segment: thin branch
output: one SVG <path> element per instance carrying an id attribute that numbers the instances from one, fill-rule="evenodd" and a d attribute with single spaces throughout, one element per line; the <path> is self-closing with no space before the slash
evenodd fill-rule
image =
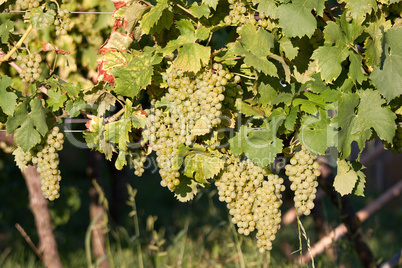
<path id="1" fill-rule="evenodd" d="M 43 263 L 44 261 L 43 257 L 42 255 L 38 248 L 37 248 L 28 235 L 22 227 L 17 223 L 16 222 L 15 226 L 17 230 L 18 230 L 29 245 L 35 253 L 40 259 Z"/>
<path id="2" fill-rule="evenodd" d="M 250 79 L 258 80 L 257 79 L 259 78 L 257 77 L 253 77 L 245 75 L 238 73 L 233 73 L 231 74 L 236 75 Z"/>
<path id="3" fill-rule="evenodd" d="M 175 4 L 181 9 L 193 17 L 196 18 L 196 16 L 192 14 L 190 10 L 184 7 L 178 3 L 176 2 Z"/>
<path id="4" fill-rule="evenodd" d="M 0 64 L 5 61 L 9 60 L 9 59 L 16 50 L 21 46 L 23 42 L 26 38 L 33 28 L 32 24 L 30 24 L 28 28 L 23 35 L 16 45 L 6 54 L 8 55 L 3 56 L 0 60 Z"/>

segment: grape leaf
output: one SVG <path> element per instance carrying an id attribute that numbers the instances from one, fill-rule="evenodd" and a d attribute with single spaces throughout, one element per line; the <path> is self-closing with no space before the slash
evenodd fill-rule
<path id="1" fill-rule="evenodd" d="M 285 122 L 284 124 L 286 129 L 290 131 L 293 131 L 296 123 L 298 111 L 298 108 L 293 106 L 292 106 L 285 120 Z"/>
<path id="2" fill-rule="evenodd" d="M 196 3 L 195 1 L 189 9 L 194 16 L 198 18 L 202 18 L 203 17 L 208 18 L 209 14 L 210 14 L 210 10 L 208 6 L 204 4 L 198 5 L 197 1 Z"/>
<path id="3" fill-rule="evenodd" d="M 182 202 L 186 202 L 192 200 L 194 197 L 198 192 L 198 187 L 196 186 L 200 185 L 195 181 L 187 177 L 183 176 L 179 177 L 180 183 L 179 185 L 175 187 L 174 191 L 174 195 L 178 200 Z"/>
<path id="4" fill-rule="evenodd" d="M 364 179 L 365 175 L 359 170 L 364 167 L 360 164 L 360 169 L 354 169 L 353 165 L 347 161 L 338 159 L 337 164 L 337 174 L 334 180 L 334 184 L 333 185 L 336 191 L 338 191 L 342 196 L 348 194 L 352 193 L 353 190 L 358 186 L 359 188 L 357 192 L 360 196 L 361 192 L 361 183 L 364 183 Z M 357 184 L 360 179 L 359 186 Z M 354 166 L 357 167 L 357 165 Z"/>
<path id="5" fill-rule="evenodd" d="M 152 63 L 153 63 L 153 59 L 151 55 L 147 53 L 143 53 L 143 54 L 132 57 L 128 62 L 125 68 L 115 68 L 110 70 L 110 72 L 115 78 L 115 86 L 113 89 L 117 94 L 128 97 L 133 98 L 137 96 L 141 90 L 146 88 L 151 82 L 153 73 L 154 73 Z"/>
<path id="6" fill-rule="evenodd" d="M 252 1 L 255 2 L 259 2 L 257 10 L 260 12 L 261 12 L 266 16 L 268 16 L 275 19 L 276 17 L 277 7 L 274 0 L 260 0 L 256 1 Z"/>
<path id="7" fill-rule="evenodd" d="M 235 46 L 235 51 L 237 55 L 241 56 L 245 56 L 244 62 L 250 67 L 254 67 L 257 70 L 262 72 L 267 75 L 273 76 L 274 77 L 278 77 L 276 66 L 271 62 L 268 60 L 266 56 L 257 56 L 250 52 L 249 52 L 243 48 L 240 44 L 241 43 L 237 43 Z"/>
<path id="8" fill-rule="evenodd" d="M 365 18 L 367 13 L 371 13 L 372 10 L 376 11 L 377 9 L 377 4 L 375 0 L 368 0 L 364 1 L 356 0 L 343 0 L 345 1 L 341 1 L 346 3 L 346 8 L 350 11 L 352 18 L 358 22 L 359 24 L 363 22 Z"/>
<path id="9" fill-rule="evenodd" d="M 238 99 L 235 104 L 236 109 L 246 116 L 252 116 L 255 118 L 261 118 L 265 117 L 265 116 L 264 112 L 256 107 L 251 106 L 251 105 L 244 102 L 240 99 Z"/>
<path id="10" fill-rule="evenodd" d="M 283 145 L 282 140 L 276 137 L 276 129 L 280 126 L 273 121 L 273 124 L 269 124 L 267 128 L 261 129 L 250 129 L 243 125 L 240 127 L 239 131 L 235 134 L 233 138 L 229 139 L 230 147 L 233 154 L 238 155 L 245 153 L 245 155 L 258 165 L 262 167 L 266 166 L 272 163 L 278 153 L 282 152 Z"/>
<path id="11" fill-rule="evenodd" d="M 39 6 L 41 7 L 34 8 L 29 12 L 30 20 L 33 27 L 33 28 L 38 29 L 44 29 L 49 27 L 54 21 L 55 15 L 56 17 L 56 13 L 54 10 L 50 9 L 45 12 L 43 6 Z"/>
<path id="12" fill-rule="evenodd" d="M 333 145 L 333 141 L 336 134 L 334 128 L 330 126 L 330 118 L 326 114 L 324 110 L 320 109 L 316 116 L 308 115 L 304 116 L 302 120 L 302 124 L 300 128 L 300 133 L 299 138 L 301 143 L 310 151 L 316 154 L 324 155 L 327 148 Z"/>
<path id="13" fill-rule="evenodd" d="M 308 1 L 300 0 L 296 0 L 291 3 L 287 4 L 283 4 L 279 6 L 277 11 L 277 15 L 279 19 L 279 24 L 283 29 L 285 34 L 289 37 L 301 37 L 305 35 L 311 38 L 317 26 L 316 18 L 311 14 L 311 6 L 307 4 L 313 1 L 312 0 Z"/>
<path id="14" fill-rule="evenodd" d="M 164 11 L 169 7 L 168 0 L 162 0 L 157 2 L 157 3 L 154 7 L 150 8 L 150 11 L 143 16 L 141 22 L 142 30 L 147 34 L 149 34 L 153 26 L 156 25 L 163 15 Z M 164 15 L 167 16 L 167 13 Z M 172 18 L 173 20 L 173 15 Z"/>
<path id="15" fill-rule="evenodd" d="M 312 58 L 317 60 L 318 64 L 318 69 L 321 73 L 321 78 L 327 82 L 330 82 L 337 78 L 340 74 L 342 70 L 341 63 L 349 56 L 349 52 L 347 47 L 324 45 L 315 50 L 312 56 Z"/>
<path id="16" fill-rule="evenodd" d="M 9 37 L 9 33 L 14 30 L 14 25 L 12 21 L 8 20 L 7 19 L 5 23 L 4 21 L 1 25 L 0 23 L 0 33 L 1 41 L 4 45 L 5 44 L 8 42 Z"/>
<path id="17" fill-rule="evenodd" d="M 148 9 L 149 7 L 139 2 L 134 2 L 129 6 L 125 12 L 124 16 L 126 21 L 127 21 L 127 24 L 125 28 L 127 32 L 127 33 L 131 33 L 136 25 L 137 25 L 139 19 L 142 15 L 144 11 Z"/>
<path id="18" fill-rule="evenodd" d="M 66 113 L 72 117 L 75 117 L 79 115 L 81 110 L 83 110 L 87 107 L 87 103 L 83 100 L 82 99 L 79 99 L 75 100 L 68 100 L 66 103 L 65 107 Z"/>
<path id="19" fill-rule="evenodd" d="M 179 69 L 186 71 L 197 73 L 201 68 L 201 63 L 208 64 L 211 52 L 211 48 L 203 46 L 197 43 L 188 43 L 179 48 L 177 57 L 174 61 L 174 65 Z"/>
<path id="20" fill-rule="evenodd" d="M 350 53 L 349 57 L 350 63 L 348 76 L 352 79 L 352 81 L 356 82 L 359 84 L 361 84 L 366 78 L 363 72 L 362 67 L 362 62 L 363 58 L 358 54 L 354 53 Z"/>
<path id="21" fill-rule="evenodd" d="M 364 46 L 365 51 L 364 52 L 365 57 L 367 65 L 372 67 L 377 66 L 380 62 L 380 58 L 383 50 L 382 45 L 383 47 L 383 41 L 384 33 L 392 27 L 391 21 L 388 20 L 386 21 L 384 16 L 381 16 L 381 18 L 369 24 L 365 30 L 370 36 L 366 40 Z"/>
<path id="22" fill-rule="evenodd" d="M 246 50 L 259 57 L 267 56 L 272 53 L 270 53 L 270 49 L 274 47 L 274 38 L 272 34 L 262 28 L 257 29 L 255 25 L 249 24 L 245 24 L 238 32 L 240 36 L 240 42 L 243 48 Z"/>
<path id="23" fill-rule="evenodd" d="M 371 79 L 379 91 L 388 101 L 388 102 L 402 94 L 402 28 L 394 28 L 389 30 L 385 34 L 385 41 L 387 46 L 384 51 L 385 55 L 385 59 L 383 65 L 381 69 L 376 67 L 371 74 Z"/>
<path id="24" fill-rule="evenodd" d="M 365 141 L 370 138 L 373 128 L 381 139 L 386 141 L 391 142 L 396 129 L 395 122 L 396 116 L 389 108 L 381 106 L 386 102 L 381 97 L 379 93 L 372 90 L 362 90 L 357 92 L 358 94 L 349 93 L 343 95 L 340 99 L 338 109 L 338 115 L 332 120 L 332 126 L 336 128 L 341 127 L 336 140 L 339 151 L 342 152 L 342 160 L 351 154 L 351 142 L 356 141 L 361 151 L 364 147 Z M 357 106 L 357 115 L 354 111 Z M 360 105 L 359 102 L 359 96 L 360 98 Z"/>
<path id="25" fill-rule="evenodd" d="M 29 106 L 28 105 L 29 99 L 18 105 L 15 110 L 13 117 L 9 117 L 9 118 L 6 124 L 7 127 L 6 130 L 7 135 L 14 132 L 14 138 L 16 142 L 23 150 L 25 152 L 32 148 L 36 145 L 41 142 L 41 136 L 44 137 L 48 131 L 48 127 L 46 123 L 46 118 L 45 111 L 42 105 L 40 98 L 35 98 L 30 101 Z M 27 111 L 30 106 L 30 112 Z"/>
<path id="26" fill-rule="evenodd" d="M 288 60 L 293 60 L 298 54 L 299 51 L 297 47 L 295 47 L 289 39 L 284 37 L 279 41 L 281 50 L 285 53 L 286 58 L 290 59 Z"/>
<path id="27" fill-rule="evenodd" d="M 126 164 L 127 166 L 127 162 L 126 155 L 127 157 L 127 152 L 123 150 L 119 150 L 119 152 L 117 158 L 115 162 L 115 166 L 117 170 L 121 170 Z"/>
<path id="28" fill-rule="evenodd" d="M 212 178 L 221 171 L 224 166 L 225 162 L 220 156 L 219 153 L 207 152 L 200 150 L 194 150 L 187 155 L 186 155 L 184 163 L 184 175 L 190 178 L 194 178 L 196 182 L 204 184 L 208 184 L 207 180 Z"/>
<path id="29" fill-rule="evenodd" d="M 215 11 L 218 4 L 219 0 L 202 0 L 202 3 L 214 9 Z"/>
<path id="30" fill-rule="evenodd" d="M 55 111 L 62 107 L 64 102 L 67 100 L 67 96 L 64 94 L 63 94 L 58 90 L 49 90 L 48 89 L 47 94 L 49 98 L 46 101 L 47 104 L 52 107 L 52 111 Z"/>
<path id="31" fill-rule="evenodd" d="M 12 79 L 10 77 L 6 76 L 2 76 L 0 82 L 0 106 L 4 113 L 11 116 L 14 112 L 15 108 L 17 105 L 17 96 L 16 94 L 12 92 L 8 92 L 7 89 L 12 83 Z"/>

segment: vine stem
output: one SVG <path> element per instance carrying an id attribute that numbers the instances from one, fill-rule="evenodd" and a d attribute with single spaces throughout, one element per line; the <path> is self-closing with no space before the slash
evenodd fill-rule
<path id="1" fill-rule="evenodd" d="M 251 76 L 245 75 L 238 73 L 234 73 L 232 74 L 236 75 L 250 79 L 252 79 L 257 80 L 258 78 L 257 77 L 253 77 Z"/>
<path id="2" fill-rule="evenodd" d="M 8 60 L 17 49 L 21 46 L 23 42 L 26 38 L 33 28 L 32 24 L 30 24 L 28 28 L 25 32 L 21 38 L 13 48 L 4 56 L 0 59 L 0 65 L 3 62 Z"/>

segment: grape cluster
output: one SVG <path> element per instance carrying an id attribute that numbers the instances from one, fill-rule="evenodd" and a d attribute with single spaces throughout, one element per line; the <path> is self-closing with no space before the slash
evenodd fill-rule
<path id="1" fill-rule="evenodd" d="M 180 176 L 179 169 L 181 165 L 177 157 L 177 149 L 180 144 L 191 146 L 198 136 L 204 135 L 210 132 L 212 128 L 221 123 L 222 107 L 222 102 L 225 98 L 224 93 L 226 88 L 236 86 L 236 83 L 230 80 L 240 81 L 240 77 L 235 77 L 223 68 L 222 64 L 214 64 L 212 70 L 208 70 L 204 69 L 196 74 L 190 74 L 176 69 L 172 66 L 168 68 L 163 78 L 168 83 L 168 90 L 164 98 L 168 102 L 166 109 L 157 108 L 147 109 L 146 128 L 143 133 L 148 139 L 149 143 L 156 152 L 158 165 L 160 168 L 160 174 L 162 178 L 161 185 L 169 188 L 172 192 L 180 183 Z"/>
<path id="2" fill-rule="evenodd" d="M 224 18 L 224 22 L 228 25 L 233 25 L 244 24 L 249 20 L 248 17 L 248 11 L 245 2 L 241 1 L 231 0 L 229 0 L 229 14 Z"/>
<path id="3" fill-rule="evenodd" d="M 69 14 L 69 11 L 65 9 L 59 11 L 54 22 L 54 24 L 56 28 L 56 35 L 58 36 L 62 36 L 67 35 L 67 31 L 72 27 L 72 22 L 70 18 L 68 18 Z"/>
<path id="4" fill-rule="evenodd" d="M 250 160 L 241 161 L 237 158 L 231 156 L 228 161 L 229 164 L 221 176 L 215 183 L 218 189 L 219 201 L 226 202 L 230 213 L 233 217 L 232 222 L 237 225 L 239 234 L 248 235 L 256 229 L 257 245 L 261 252 L 272 249 L 272 242 L 275 238 L 276 234 L 280 227 L 281 217 L 281 212 L 279 208 L 282 204 L 281 193 L 285 188 L 283 184 L 284 180 L 276 175 L 268 174 L 267 170 L 257 166 Z"/>
<path id="5" fill-rule="evenodd" d="M 28 54 L 25 58 L 21 55 L 17 55 L 17 60 L 21 61 L 22 63 L 20 64 L 21 70 L 20 76 L 23 82 L 30 83 L 32 83 L 39 78 L 42 71 L 40 67 L 40 62 L 43 60 L 38 52 Z"/>
<path id="6" fill-rule="evenodd" d="M 289 179 L 292 183 L 290 189 L 295 192 L 294 200 L 296 209 L 298 213 L 302 213 L 305 215 L 309 215 L 314 206 L 314 200 L 316 196 L 317 188 L 318 184 L 317 177 L 320 176 L 319 163 L 315 161 L 315 156 L 310 153 L 309 151 L 304 148 L 298 152 L 297 151 L 290 161 L 290 164 L 286 165 L 286 173 L 289 177 Z"/>
<path id="7" fill-rule="evenodd" d="M 135 152 L 131 154 L 132 158 L 132 164 L 134 168 L 135 171 L 134 172 L 135 175 L 141 177 L 144 172 L 144 164 L 146 161 L 146 152 L 143 150 L 136 150 Z"/>
<path id="8" fill-rule="evenodd" d="M 40 5 L 40 1 L 38 0 L 17 0 L 16 3 L 18 5 L 22 8 L 21 9 L 27 10 L 28 9 L 32 9 L 38 7 Z"/>
<path id="9" fill-rule="evenodd" d="M 59 151 L 63 148 L 64 138 L 63 133 L 60 133 L 58 127 L 54 127 L 47 137 L 45 145 L 40 145 L 36 148 L 35 153 L 29 152 L 29 151 L 25 153 L 20 155 L 20 160 L 23 165 L 27 165 L 31 163 L 37 166 L 37 170 L 40 175 L 41 185 L 41 189 L 44 197 L 52 201 L 56 199 L 60 196 L 59 191 L 60 187 L 59 183 L 61 179 L 60 172 L 58 168 L 59 164 L 59 157 L 57 151 Z"/>

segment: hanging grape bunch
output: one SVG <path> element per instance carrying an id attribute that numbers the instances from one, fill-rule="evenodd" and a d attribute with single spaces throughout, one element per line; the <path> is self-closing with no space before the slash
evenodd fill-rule
<path id="1" fill-rule="evenodd" d="M 144 172 L 144 164 L 146 161 L 146 153 L 144 150 L 140 149 L 141 150 L 135 150 L 133 154 L 132 155 L 132 164 L 135 171 L 134 172 L 135 175 L 141 177 Z"/>
<path id="2" fill-rule="evenodd" d="M 295 155 L 291 158 L 290 163 L 285 167 L 286 171 L 286 175 L 288 175 L 289 179 L 292 183 L 290 189 L 295 193 L 294 200 L 296 209 L 298 213 L 302 213 L 305 215 L 309 215 L 314 207 L 314 203 L 313 202 L 316 196 L 317 188 L 318 184 L 317 177 L 321 175 L 319 169 L 318 171 L 319 163 L 314 161 L 316 157 L 303 147 L 300 151 L 295 153 Z"/>
<path id="3" fill-rule="evenodd" d="M 59 36 L 63 36 L 67 35 L 67 31 L 71 28 L 72 21 L 71 20 L 68 16 L 69 16 L 69 11 L 65 9 L 59 11 L 54 22 L 54 24 L 56 27 L 56 35 Z"/>
<path id="4" fill-rule="evenodd" d="M 218 189 L 219 200 L 226 203 L 232 217 L 232 222 L 237 225 L 239 234 L 248 235 L 256 229 L 257 245 L 261 252 L 272 249 L 272 241 L 275 240 L 276 234 L 280 227 L 281 217 L 281 212 L 279 208 L 282 204 L 281 193 L 285 188 L 283 184 L 284 180 L 276 175 L 268 174 L 267 170 L 257 166 L 249 159 L 242 161 L 232 156 L 228 160 L 229 164 L 221 176 L 215 183 Z"/>
<path id="5" fill-rule="evenodd" d="M 38 7 L 40 5 L 40 1 L 38 0 L 17 0 L 16 3 L 18 5 L 22 8 L 20 9 L 28 10 Z"/>
<path id="6" fill-rule="evenodd" d="M 60 197 L 59 191 L 60 187 L 59 183 L 61 179 L 59 167 L 59 157 L 57 151 L 62 150 L 64 141 L 64 134 L 59 132 L 59 129 L 56 125 L 52 130 L 47 136 L 46 141 L 44 145 L 39 145 L 34 149 L 23 154 L 19 155 L 19 161 L 24 165 L 32 164 L 37 166 L 37 170 L 40 175 L 41 185 L 41 189 L 44 197 L 52 201 Z"/>
<path id="7" fill-rule="evenodd" d="M 17 56 L 17 60 L 22 62 L 20 65 L 21 69 L 20 76 L 21 80 L 26 83 L 32 83 L 39 78 L 42 71 L 40 67 L 40 62 L 41 64 L 42 59 L 38 52 L 33 52 L 35 53 L 30 53 L 26 56 L 24 58 L 21 54 Z"/>

